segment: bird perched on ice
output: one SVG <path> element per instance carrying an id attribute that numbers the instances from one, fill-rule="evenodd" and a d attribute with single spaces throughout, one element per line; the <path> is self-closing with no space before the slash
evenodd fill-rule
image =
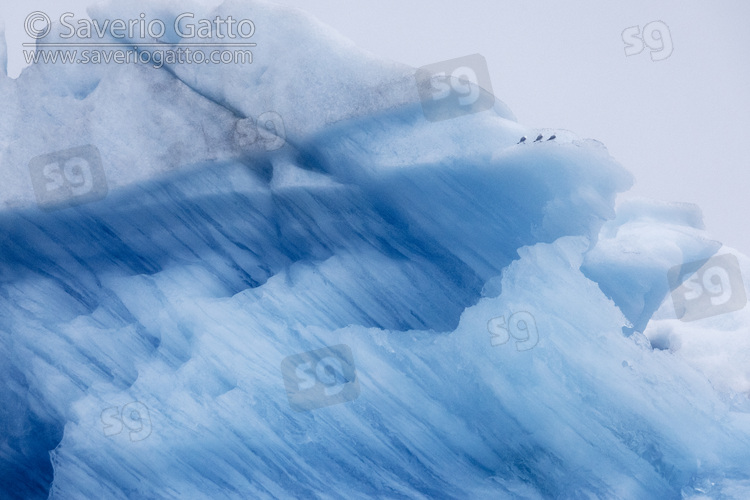
<path id="1" fill-rule="evenodd" d="M 541 134 L 539 134 L 535 140 L 534 142 L 539 142 L 543 139 L 543 135 Z"/>
<path id="2" fill-rule="evenodd" d="M 554 134 L 547 139 L 548 141 L 553 140 L 556 138 L 556 135 Z"/>
<path id="3" fill-rule="evenodd" d="M 520 144 L 525 142 L 527 138 L 526 136 L 522 136 L 518 143 L 516 144 Z"/>

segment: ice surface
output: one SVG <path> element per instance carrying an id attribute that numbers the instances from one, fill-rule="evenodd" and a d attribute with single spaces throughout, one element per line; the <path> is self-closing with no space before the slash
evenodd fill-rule
<path id="1" fill-rule="evenodd" d="M 670 271 L 684 264 L 734 252 L 709 239 L 696 207 L 640 200 L 615 205 L 616 195 L 628 189 L 633 180 L 600 143 L 556 130 L 556 141 L 517 145 L 519 138 L 539 133 L 520 125 L 499 99 L 491 110 L 435 122 L 425 119 L 412 68 L 374 59 L 305 15 L 262 2 L 229 2 L 213 12 L 195 10 L 196 17 L 252 18 L 258 27 L 256 58 L 252 65 L 181 65 L 157 69 L 140 65 L 75 66 L 36 64 L 16 79 L 0 78 L 0 156 L 4 183 L 0 185 L 0 491 L 9 498 L 367 498 L 742 498 L 750 495 L 749 310 L 733 298 L 731 312 L 687 322 L 677 317 Z M 74 207 L 37 203 L 30 165 L 38 157 L 88 145 L 77 153 L 99 163 L 107 184 L 97 198 Z M 295 377 L 282 368 L 305 352 L 324 395 L 350 383 L 355 368 L 358 390 L 343 393 L 341 405 L 309 392 L 310 411 L 294 411 L 285 382 Z M 136 18 L 143 6 L 110 5 L 90 11 L 93 18 Z M 184 10 L 164 7 L 160 14 L 166 21 Z M 739 255 L 741 274 L 750 277 L 750 262 Z M 272 120 L 273 131 L 256 127 Z"/>

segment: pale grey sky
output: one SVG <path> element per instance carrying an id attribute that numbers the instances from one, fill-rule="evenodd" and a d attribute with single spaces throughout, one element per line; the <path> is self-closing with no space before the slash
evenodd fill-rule
<path id="1" fill-rule="evenodd" d="M 745 222 L 750 211 L 749 182 L 750 131 L 750 61 L 746 53 L 750 43 L 750 3 L 742 0 L 722 0 L 715 3 L 635 0 L 614 3 L 593 0 L 520 2 L 516 1 L 467 0 L 463 2 L 416 0 L 276 0 L 281 4 L 305 9 L 373 54 L 417 67 L 478 52 L 487 58 L 494 94 L 511 108 L 521 123 L 532 126 L 569 129 L 582 136 L 599 139 L 636 178 L 636 184 L 629 194 L 665 200 L 697 203 L 703 209 L 706 225 L 715 238 L 750 255 L 750 235 Z M 43 10 L 54 19 L 67 10 L 83 16 L 86 0 L 32 0 L 22 6 L 2 7 L 9 47 L 9 73 L 16 76 L 22 64 L 23 20 L 32 10 Z M 622 31 L 637 25 L 639 31 L 656 20 L 666 24 L 673 48 L 669 58 L 653 61 L 648 46 L 638 55 L 626 56 Z M 656 60 L 665 54 L 654 50 Z"/>

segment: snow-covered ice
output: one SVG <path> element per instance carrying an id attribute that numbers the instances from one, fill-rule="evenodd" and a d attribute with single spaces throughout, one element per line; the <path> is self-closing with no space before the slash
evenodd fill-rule
<path id="1" fill-rule="evenodd" d="M 191 7 L 197 18 L 251 18 L 257 28 L 252 65 L 34 64 L 14 80 L 0 74 L 0 208 L 0 493 L 7 498 L 704 498 L 750 498 L 750 308 L 745 307 L 750 260 L 716 241 L 703 229 L 699 207 L 643 200 L 616 203 L 633 179 L 599 142 L 564 131 L 525 128 L 496 95 L 492 107 L 433 121 L 423 110 L 414 68 L 377 60 L 305 14 L 263 2 L 229 1 L 214 11 Z M 90 10 L 93 19 L 136 19 L 145 5 L 112 4 Z M 158 13 L 168 24 L 187 7 L 164 6 Z M 679 271 L 697 261 L 703 282 Z M 737 260 L 738 268 L 725 267 L 722 254 Z M 556 139 L 532 144 L 538 132 Z M 55 26 L 49 40 L 59 40 L 61 26 Z"/>

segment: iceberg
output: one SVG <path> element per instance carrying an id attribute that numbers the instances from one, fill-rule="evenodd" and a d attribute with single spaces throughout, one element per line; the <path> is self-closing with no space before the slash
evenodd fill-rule
<path id="1" fill-rule="evenodd" d="M 228 1 L 215 9 L 167 6 L 110 4 L 89 9 L 92 26 L 109 26 L 98 43 L 137 55 L 143 63 L 76 64 L 37 62 L 15 79 L 0 74 L 0 169 L 0 471 L 0 491 L 5 498 L 747 498 L 750 494 L 750 311 L 746 306 L 750 259 L 712 239 L 703 227 L 699 207 L 646 200 L 617 201 L 634 181 L 602 144 L 567 131 L 525 128 L 487 86 L 472 82 L 464 65 L 424 79 L 418 69 L 376 59 L 302 12 L 263 2 Z M 251 64 L 166 63 L 165 52 L 190 47 L 184 20 L 253 20 L 252 49 Z M 139 20 L 143 11 L 169 27 L 159 38 L 133 31 L 120 38 L 113 20 Z M 64 44 L 71 29 L 55 21 L 39 43 Z M 222 31 L 213 29 L 201 42 L 223 46 Z M 444 106 L 431 100 L 433 92 L 459 96 Z"/>

